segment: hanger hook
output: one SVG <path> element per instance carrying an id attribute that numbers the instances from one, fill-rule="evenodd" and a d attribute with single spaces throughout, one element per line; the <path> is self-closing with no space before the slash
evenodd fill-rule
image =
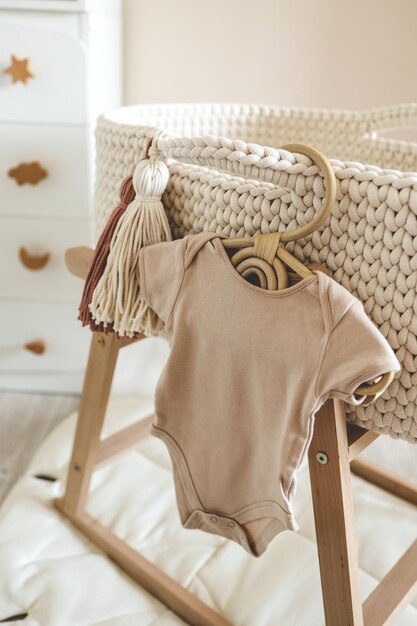
<path id="1" fill-rule="evenodd" d="M 283 243 L 299 239 L 312 233 L 326 222 L 330 216 L 336 197 L 337 186 L 335 173 L 328 159 L 318 150 L 309 145 L 301 144 L 287 144 L 281 148 L 290 152 L 302 154 L 312 159 L 320 168 L 323 173 L 325 184 L 326 194 L 321 209 L 310 222 L 301 227 L 295 229 L 283 231 L 281 239 Z"/>

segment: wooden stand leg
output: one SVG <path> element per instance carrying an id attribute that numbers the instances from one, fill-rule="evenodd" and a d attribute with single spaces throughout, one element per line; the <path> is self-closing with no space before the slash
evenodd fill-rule
<path id="1" fill-rule="evenodd" d="M 66 491 L 61 503 L 61 508 L 65 509 L 69 514 L 78 515 L 84 508 L 92 473 L 94 470 L 96 453 L 99 445 L 102 428 L 111 388 L 113 376 L 119 350 L 119 343 L 113 334 L 93 333 L 88 362 L 79 408 L 77 425 L 73 447 L 72 457 L 69 465 Z"/>
<path id="2" fill-rule="evenodd" d="M 336 400 L 328 400 L 316 414 L 314 433 L 309 451 L 309 463 L 317 541 L 325 616 L 327 626 L 363 626 L 363 615 L 359 583 L 359 570 L 354 530 L 355 530 L 352 496 L 350 486 L 350 472 L 345 412 L 343 402 Z"/>
<path id="3" fill-rule="evenodd" d="M 378 465 L 367 459 L 356 459 L 351 462 L 351 471 L 362 478 L 386 491 L 411 503 L 417 506 L 417 485 L 416 481 L 412 481 L 390 471 L 385 470 Z"/>
<path id="4" fill-rule="evenodd" d="M 362 605 L 360 598 L 359 574 L 350 474 L 351 468 L 364 478 L 413 503 L 417 503 L 417 489 L 415 485 L 389 473 L 368 462 L 354 460 L 375 438 L 374 434 L 346 423 L 344 404 L 338 400 L 328 400 L 316 415 L 314 434 L 309 451 L 309 464 L 324 607 L 327 626 L 390 626 L 417 590 L 417 539 L 379 583 Z"/>

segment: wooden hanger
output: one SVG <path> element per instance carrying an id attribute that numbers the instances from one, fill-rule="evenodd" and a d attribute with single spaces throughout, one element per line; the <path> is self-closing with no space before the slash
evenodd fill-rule
<path id="1" fill-rule="evenodd" d="M 282 289 L 288 286 L 288 276 L 284 263 L 294 270 L 296 274 L 304 278 L 312 275 L 312 271 L 300 262 L 281 245 L 281 243 L 297 240 L 310 234 L 325 223 L 330 216 L 336 197 L 336 178 L 332 167 L 326 157 L 313 147 L 301 144 L 290 144 L 283 147 L 285 150 L 306 155 L 319 165 L 324 175 L 326 193 L 323 204 L 320 210 L 310 222 L 298 228 L 286 231 L 281 231 L 249 237 L 223 239 L 222 242 L 225 248 L 236 248 L 240 250 L 231 257 L 232 265 L 246 278 L 255 267 L 263 273 L 269 289 Z"/>
<path id="2" fill-rule="evenodd" d="M 256 275 L 262 288 L 270 290 L 285 289 L 288 284 L 288 275 L 285 265 L 292 269 L 296 274 L 303 278 L 313 275 L 313 272 L 299 261 L 283 247 L 283 243 L 305 237 L 324 224 L 330 216 L 336 197 L 337 188 L 335 175 L 330 163 L 324 155 L 313 147 L 302 144 L 287 144 L 282 149 L 308 156 L 319 165 L 324 177 L 326 192 L 322 207 L 313 220 L 299 228 L 286 231 L 256 235 L 252 237 L 232 238 L 222 239 L 221 242 L 226 249 L 239 249 L 236 253 L 231 256 L 231 261 L 236 270 L 245 278 L 252 274 Z M 368 403 L 379 397 L 392 381 L 394 377 L 394 372 L 388 372 L 369 383 L 361 385 L 355 390 L 354 395 L 363 396 L 368 396 L 364 402 Z"/>

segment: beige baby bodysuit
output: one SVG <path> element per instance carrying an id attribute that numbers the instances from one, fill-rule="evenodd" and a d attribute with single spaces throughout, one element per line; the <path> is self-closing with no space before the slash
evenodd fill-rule
<path id="1" fill-rule="evenodd" d="M 150 431 L 165 442 L 172 460 L 176 495 L 182 525 L 186 528 L 199 529 L 234 540 L 254 556 L 260 556 L 277 533 L 300 528 L 293 515 L 292 501 L 296 488 L 296 473 L 306 454 L 312 435 L 315 414 L 328 397 L 339 398 L 354 405 L 360 405 L 364 399 L 354 395 L 354 391 L 361 383 L 388 371 L 399 371 L 400 365 L 388 342 L 367 316 L 362 303 L 343 287 L 320 271 L 285 289 L 269 291 L 250 283 L 235 271 L 218 234 L 203 233 L 143 248 L 138 256 L 143 297 L 165 323 L 170 346 L 170 354 L 157 385 L 155 399 L 155 419 Z"/>

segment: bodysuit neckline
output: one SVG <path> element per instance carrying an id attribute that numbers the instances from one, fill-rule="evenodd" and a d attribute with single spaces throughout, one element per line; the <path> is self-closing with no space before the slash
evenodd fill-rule
<path id="1" fill-rule="evenodd" d="M 232 264 L 222 243 L 220 237 L 216 237 L 211 240 L 217 252 L 234 279 L 246 288 L 269 297 L 282 297 L 290 295 L 302 289 L 306 286 L 314 281 L 318 280 L 317 270 L 310 270 L 313 272 L 313 276 L 309 276 L 286 288 L 278 290 L 269 290 L 252 284 L 239 274 Z"/>

